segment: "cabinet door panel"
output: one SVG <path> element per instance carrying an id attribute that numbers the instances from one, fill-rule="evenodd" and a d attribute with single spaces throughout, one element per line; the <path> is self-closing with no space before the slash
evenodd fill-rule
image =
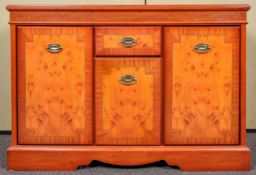
<path id="1" fill-rule="evenodd" d="M 95 79 L 96 97 L 95 101 L 96 115 L 96 144 L 101 145 L 160 145 L 161 95 L 161 58 L 97 58 L 96 60 L 96 75 Z"/>
<path id="2" fill-rule="evenodd" d="M 164 29 L 165 35 L 165 129 L 164 144 L 239 144 L 239 43 L 240 31 L 239 27 L 168 27 Z M 199 50 L 195 50 L 195 46 L 199 46 Z"/>
<path id="3" fill-rule="evenodd" d="M 18 120 L 18 144 L 92 144 L 92 29 L 87 27 L 18 27 Z M 59 53 L 57 49 L 62 49 Z"/>

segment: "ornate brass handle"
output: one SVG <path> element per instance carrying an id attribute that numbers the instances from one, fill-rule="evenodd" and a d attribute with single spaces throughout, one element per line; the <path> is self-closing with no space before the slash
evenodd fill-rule
<path id="1" fill-rule="evenodd" d="M 58 53 L 62 51 L 63 49 L 61 45 L 57 44 L 49 44 L 47 48 L 48 52 L 53 53 Z"/>
<path id="2" fill-rule="evenodd" d="M 136 83 L 137 81 L 135 77 L 131 75 L 125 75 L 121 77 L 119 81 L 120 81 L 120 83 L 127 85 L 131 85 Z"/>
<path id="3" fill-rule="evenodd" d="M 194 47 L 194 51 L 200 54 L 203 54 L 209 52 L 211 49 L 209 45 L 204 43 L 199 43 L 201 44 L 198 44 Z"/>
<path id="4" fill-rule="evenodd" d="M 120 42 L 123 47 L 129 48 L 134 46 L 135 44 L 136 46 L 136 40 L 134 38 L 128 37 L 124 37 L 126 38 L 123 38 Z"/>

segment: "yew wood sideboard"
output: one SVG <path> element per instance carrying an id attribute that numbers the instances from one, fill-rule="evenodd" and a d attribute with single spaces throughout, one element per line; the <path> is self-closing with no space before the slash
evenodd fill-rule
<path id="1" fill-rule="evenodd" d="M 12 143 L 8 150 L 8 170 L 74 170 L 81 165 L 88 165 L 94 160 L 116 165 L 132 166 L 141 165 L 163 160 L 169 165 L 175 165 L 186 171 L 199 170 L 250 170 L 250 151 L 246 145 L 246 99 L 246 30 L 248 5 L 204 5 L 128 6 L 24 6 L 9 5 L 11 33 L 12 122 Z"/>

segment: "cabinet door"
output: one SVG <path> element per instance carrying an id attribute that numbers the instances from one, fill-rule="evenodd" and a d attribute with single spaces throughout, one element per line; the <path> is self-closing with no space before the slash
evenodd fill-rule
<path id="1" fill-rule="evenodd" d="M 95 107 L 96 111 L 96 144 L 101 145 L 156 145 L 160 144 L 161 97 L 161 58 L 96 58 L 96 75 L 95 79 L 96 99 L 95 98 L 96 103 Z"/>
<path id="2" fill-rule="evenodd" d="M 165 144 L 239 144 L 239 57 L 240 31 L 239 27 L 168 27 L 164 29 L 165 35 L 165 75 L 166 79 L 165 84 L 165 131 L 164 140 Z"/>
<path id="3" fill-rule="evenodd" d="M 88 27 L 18 27 L 18 120 L 18 144 L 92 144 L 92 29 Z"/>

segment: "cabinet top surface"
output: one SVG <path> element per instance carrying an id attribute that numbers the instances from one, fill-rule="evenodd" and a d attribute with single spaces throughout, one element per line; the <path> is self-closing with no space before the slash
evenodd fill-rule
<path id="1" fill-rule="evenodd" d="M 117 11 L 135 11 L 139 10 L 146 11 L 155 11 L 159 10 L 164 11 L 246 11 L 250 9 L 250 6 L 247 4 L 226 4 L 222 5 L 53 5 L 49 6 L 41 5 L 7 5 L 6 9 L 10 11 L 43 11 L 47 10 L 60 11 L 79 11 L 83 10 L 88 11 L 108 11 L 108 10 L 112 11 L 116 10 Z"/>

